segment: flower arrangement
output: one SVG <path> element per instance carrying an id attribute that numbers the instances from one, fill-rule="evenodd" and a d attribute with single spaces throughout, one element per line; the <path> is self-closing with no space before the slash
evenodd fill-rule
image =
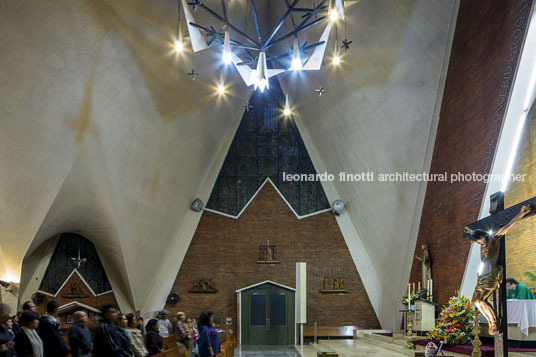
<path id="1" fill-rule="evenodd" d="M 427 335 L 430 339 L 438 341 L 443 341 L 448 344 L 467 344 L 471 343 L 470 335 L 473 330 L 476 312 L 468 298 L 464 296 L 459 295 L 450 298 L 448 302 L 448 306 L 443 306 L 443 309 L 440 314 L 437 326 L 429 331 Z"/>

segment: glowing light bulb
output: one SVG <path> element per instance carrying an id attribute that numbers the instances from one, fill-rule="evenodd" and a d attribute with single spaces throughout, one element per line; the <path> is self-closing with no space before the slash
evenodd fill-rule
<path id="1" fill-rule="evenodd" d="M 232 62 L 232 56 L 230 52 L 224 51 L 222 57 L 223 60 L 225 64 L 228 64 Z"/>
<path id="2" fill-rule="evenodd" d="M 289 103 L 288 94 L 285 97 L 285 104 L 283 112 L 284 116 L 287 116 L 291 115 L 291 112 Z"/>
<path id="3" fill-rule="evenodd" d="M 293 70 L 301 70 L 302 68 L 302 64 L 300 58 L 294 58 L 292 59 L 291 68 Z"/>
<path id="4" fill-rule="evenodd" d="M 225 92 L 225 88 L 223 84 L 219 84 L 217 88 L 217 91 L 219 95 L 223 95 Z"/>
<path id="5" fill-rule="evenodd" d="M 330 20 L 333 22 L 337 21 L 337 20 L 339 16 L 338 11 L 335 9 L 331 9 L 330 13 L 329 17 L 330 15 Z"/>
<path id="6" fill-rule="evenodd" d="M 174 48 L 177 53 L 181 53 L 182 52 L 184 47 L 181 39 L 177 39 L 174 44 Z"/>
<path id="7" fill-rule="evenodd" d="M 333 57 L 333 65 L 338 66 L 340 63 L 340 57 L 337 55 Z"/>

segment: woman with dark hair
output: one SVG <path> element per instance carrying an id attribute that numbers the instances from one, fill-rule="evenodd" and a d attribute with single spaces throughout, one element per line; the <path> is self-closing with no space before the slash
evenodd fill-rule
<path id="1" fill-rule="evenodd" d="M 125 350 L 123 344 L 122 332 L 119 329 L 114 323 L 117 322 L 118 312 L 115 306 L 111 304 L 106 304 L 101 307 L 102 320 L 99 324 L 95 332 L 94 339 L 94 356 L 119 357 L 131 357 L 130 349 Z"/>
<path id="2" fill-rule="evenodd" d="M 16 356 L 14 346 L 14 342 L 15 334 L 13 331 L 13 323 L 12 319 L 9 315 L 0 316 L 0 329 L 3 329 L 5 333 L 5 337 L 9 339 L 7 343 L 4 342 L 4 352 L 0 347 L 0 357 L 12 357 Z"/>
<path id="3" fill-rule="evenodd" d="M 30 310 L 26 310 L 21 315 L 19 319 L 19 323 L 21 327 L 21 331 L 19 331 L 15 337 L 15 350 L 18 357 L 43 357 L 44 355 L 43 343 L 36 330 L 39 324 L 40 315 Z"/>
<path id="4" fill-rule="evenodd" d="M 204 311 L 200 316 L 198 322 L 199 339 L 198 340 L 198 351 L 200 357 L 213 357 L 220 353 L 220 341 L 218 332 L 213 328 L 213 313 L 210 311 Z"/>
<path id="5" fill-rule="evenodd" d="M 129 338 L 130 342 L 130 347 L 133 352 L 135 357 L 143 357 L 148 356 L 149 353 L 143 341 L 143 336 L 141 331 L 137 327 L 138 323 L 136 317 L 133 313 L 128 313 L 126 317 L 128 323 L 128 327 L 126 328 L 126 332 Z"/>
<path id="6" fill-rule="evenodd" d="M 152 319 L 147 322 L 146 329 L 147 333 L 146 334 L 146 346 L 150 356 L 157 354 L 163 351 L 163 337 L 159 333 L 159 323 L 157 319 Z"/>
<path id="7" fill-rule="evenodd" d="M 116 324 L 120 332 L 121 340 L 122 341 L 121 345 L 121 349 L 127 352 L 129 356 L 134 356 L 134 354 L 131 349 L 130 346 L 130 339 L 127 333 L 126 329 L 128 326 L 128 321 L 125 315 L 121 314 L 119 314 L 117 319 Z"/>

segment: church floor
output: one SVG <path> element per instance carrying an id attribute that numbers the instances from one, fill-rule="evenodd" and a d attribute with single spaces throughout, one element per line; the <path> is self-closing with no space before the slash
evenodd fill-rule
<path id="1" fill-rule="evenodd" d="M 356 340 L 322 340 L 316 345 L 305 345 L 303 349 L 299 346 L 296 347 L 302 357 L 316 357 L 318 352 L 333 352 L 338 353 L 339 357 L 354 356 L 358 357 L 363 356 L 392 357 L 400 357 L 408 355 L 406 354 L 400 353 L 374 345 L 362 339 L 358 339 Z"/>

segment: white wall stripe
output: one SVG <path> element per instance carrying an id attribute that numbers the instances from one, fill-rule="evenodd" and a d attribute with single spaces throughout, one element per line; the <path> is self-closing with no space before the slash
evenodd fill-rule
<path id="1" fill-rule="evenodd" d="M 234 219 L 238 219 L 262 189 L 267 182 L 269 182 L 287 205 L 290 209 L 295 215 L 298 219 L 302 219 L 306 218 L 323 213 L 328 212 L 332 210 L 332 208 L 329 208 L 311 213 L 306 215 L 301 216 L 297 214 L 297 213 L 283 195 L 269 177 L 267 177 L 260 187 L 259 187 L 255 193 L 239 213 L 239 214 L 235 216 L 222 212 L 208 208 L 205 208 L 204 211 L 215 213 L 230 218 Z"/>

